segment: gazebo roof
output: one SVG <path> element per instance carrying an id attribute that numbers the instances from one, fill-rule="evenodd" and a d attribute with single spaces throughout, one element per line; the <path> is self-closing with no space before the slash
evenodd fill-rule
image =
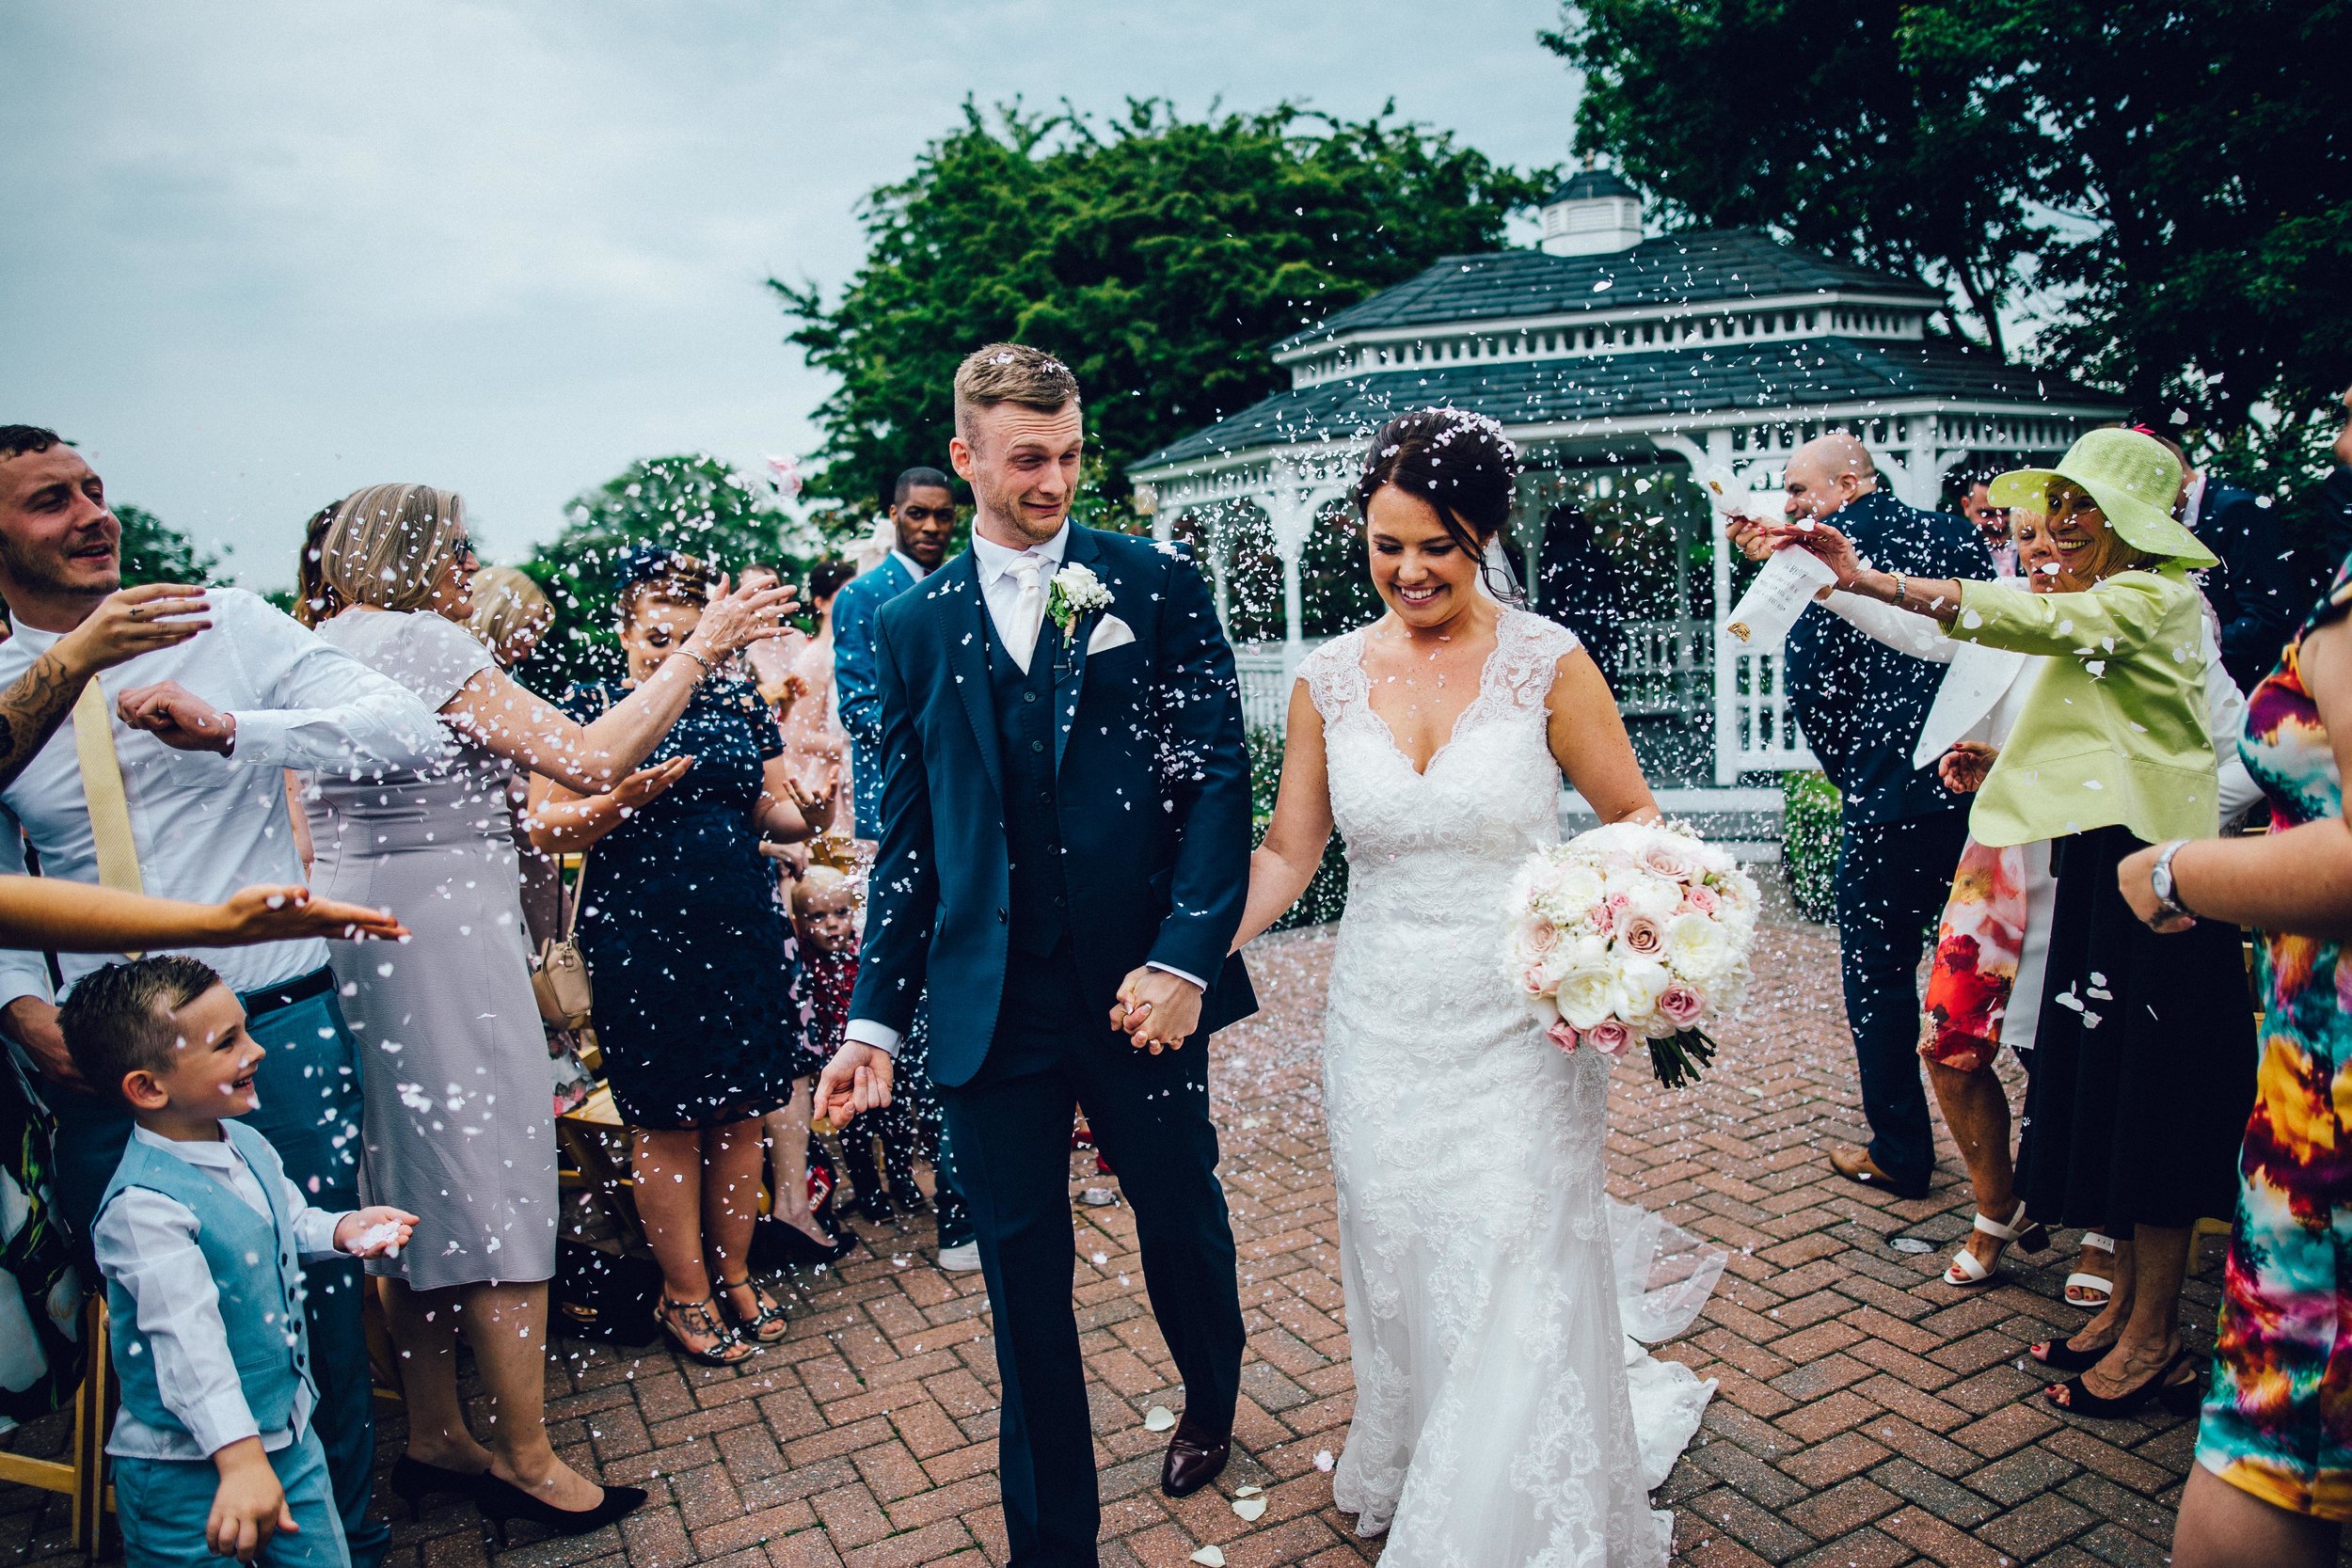
<path id="1" fill-rule="evenodd" d="M 1943 295 L 1915 279 L 1858 267 L 1783 245 L 1756 230 L 1735 229 L 1655 236 L 1623 251 L 1566 256 L 1519 249 L 1442 258 L 1419 275 L 1279 341 L 1270 351 L 1279 358 L 1301 348 L 1362 331 L 1606 311 L 1658 305 L 1680 306 L 1840 292 L 1939 305 Z M 1615 178 L 1601 171 L 1586 171 L 1571 180 Z"/>
<path id="2" fill-rule="evenodd" d="M 1986 353 L 1944 341 L 1862 340 L 1836 336 L 1566 358 L 1415 364 L 1286 389 L 1142 458 L 1130 467 L 1137 472 L 1255 448 L 1358 437 L 1393 412 L 1440 403 L 1489 415 L 1508 427 L 1614 420 L 1629 425 L 1732 409 L 1780 410 L 1922 399 L 2105 406 L 2112 399 L 2069 381 L 2002 362 Z M 1585 270 L 1624 257 L 1555 258 L 1530 252 L 1465 261 L 1548 263 Z M 1801 264 L 1829 265 L 1772 245 L 1772 253 Z M 1509 314 L 1530 314 L 1524 292 L 1514 298 Z M 1355 309 L 1383 307 L 1385 294 Z M 1430 316 L 1432 322 L 1462 319 L 1456 314 Z"/>

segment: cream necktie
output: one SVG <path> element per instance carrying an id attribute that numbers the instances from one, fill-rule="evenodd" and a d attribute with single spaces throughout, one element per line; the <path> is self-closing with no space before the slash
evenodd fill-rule
<path id="1" fill-rule="evenodd" d="M 76 752 L 91 830 L 99 880 L 102 886 L 136 894 L 144 890 L 128 809 L 126 790 L 111 729 L 108 704 L 98 678 L 89 678 L 72 710 Z M 125 955 L 136 960 L 141 955 L 134 951 Z"/>
<path id="2" fill-rule="evenodd" d="M 1019 579 L 1019 593 L 1008 622 L 998 629 L 1009 654 L 1025 674 L 1028 672 L 1043 620 L 1046 604 L 1045 573 L 1050 563 L 1043 556 L 1024 553 L 1006 565 L 1006 572 Z"/>

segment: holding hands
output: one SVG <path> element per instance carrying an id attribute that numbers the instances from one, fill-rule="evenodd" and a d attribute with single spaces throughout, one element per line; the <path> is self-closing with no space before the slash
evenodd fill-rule
<path id="1" fill-rule="evenodd" d="M 1202 998 L 1201 989 L 1184 977 L 1146 965 L 1134 970 L 1123 979 L 1109 1016 L 1112 1028 L 1128 1034 L 1132 1047 L 1158 1054 L 1164 1050 L 1180 1049 L 1199 1025 Z"/>
<path id="2" fill-rule="evenodd" d="M 891 1103 L 896 1064 L 890 1054 L 864 1042 L 847 1041 L 836 1052 L 820 1075 L 814 1093 L 815 1114 L 831 1121 L 834 1127 L 843 1127 L 853 1115 L 886 1107 Z"/>

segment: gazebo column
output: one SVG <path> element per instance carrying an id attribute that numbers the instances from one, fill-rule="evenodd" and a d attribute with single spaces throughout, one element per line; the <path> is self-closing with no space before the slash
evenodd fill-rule
<path id="1" fill-rule="evenodd" d="M 1268 519 L 1273 545 L 1282 571 L 1284 631 L 1283 641 L 1285 682 L 1292 677 L 1304 653 L 1303 554 L 1327 487 L 1317 484 L 1301 466 L 1287 460 L 1277 460 L 1270 467 L 1268 487 L 1253 497 Z"/>

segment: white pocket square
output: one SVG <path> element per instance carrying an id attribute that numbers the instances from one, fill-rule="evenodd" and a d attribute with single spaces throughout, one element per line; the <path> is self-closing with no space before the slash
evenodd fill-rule
<path id="1" fill-rule="evenodd" d="M 1134 642 L 1136 639 L 1131 627 L 1120 617 L 1105 612 L 1097 623 L 1090 634 L 1087 651 L 1089 657 Z"/>

